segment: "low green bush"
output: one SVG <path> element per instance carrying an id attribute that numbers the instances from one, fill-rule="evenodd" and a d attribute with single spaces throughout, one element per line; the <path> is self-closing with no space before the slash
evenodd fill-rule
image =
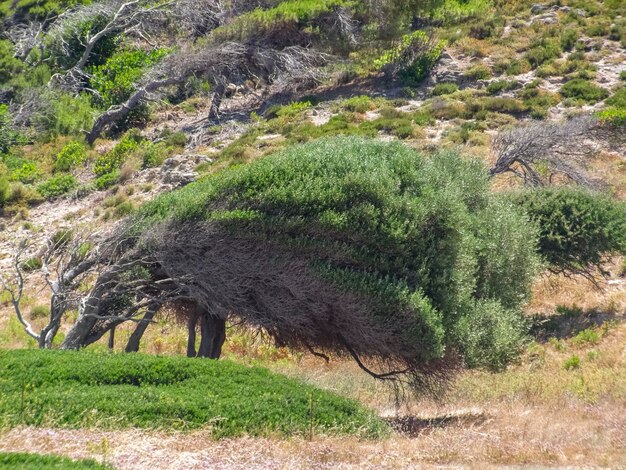
<path id="1" fill-rule="evenodd" d="M 146 52 L 142 50 L 125 50 L 114 53 L 103 65 L 93 67 L 90 84 L 98 93 L 99 99 L 105 108 L 121 103 L 127 100 L 135 89 L 135 84 L 142 76 L 145 69 L 155 64 L 169 52 L 163 49 L 158 49 Z"/>
<path id="2" fill-rule="evenodd" d="M 100 464 L 93 460 L 73 460 L 68 458 L 50 455 L 41 455 L 25 453 L 12 453 L 0 452 L 0 470 L 114 470 L 114 468 L 104 464 Z"/>
<path id="3" fill-rule="evenodd" d="M 98 354 L 82 351 L 2 350 L 0 354 L 0 426 L 80 427 L 114 429 L 126 428 L 175 429 L 207 428 L 215 438 L 236 436 L 305 435 L 313 427 L 314 432 L 326 434 L 356 434 L 363 437 L 376 437 L 386 433 L 386 427 L 374 414 L 353 401 L 257 367 L 248 367 L 227 361 L 213 361 L 174 357 L 159 357 L 137 354 Z"/>
<path id="4" fill-rule="evenodd" d="M 479 303 L 473 315 L 462 317 L 457 326 L 455 333 L 459 338 L 458 342 L 463 345 L 463 353 L 469 367 L 483 367 L 488 366 L 493 369 L 498 370 L 502 369 L 513 360 L 518 357 L 521 349 L 527 340 L 525 333 L 528 329 L 528 325 L 516 311 L 503 310 L 498 302 L 485 301 Z"/>
<path id="5" fill-rule="evenodd" d="M 41 269 L 43 265 L 43 261 L 40 256 L 35 256 L 30 258 L 29 258 L 22 263 L 21 266 L 22 270 L 29 272 L 35 271 Z"/>
<path id="6" fill-rule="evenodd" d="M 485 64 L 482 63 L 474 65 L 465 71 L 464 76 L 465 76 L 471 79 L 478 80 L 484 80 L 490 78 L 492 74 L 491 68 Z"/>
<path id="7" fill-rule="evenodd" d="M 487 92 L 492 95 L 499 93 L 502 91 L 508 91 L 517 89 L 521 87 L 521 85 L 518 81 L 506 80 L 497 80 L 488 84 L 486 88 Z"/>
<path id="8" fill-rule="evenodd" d="M 78 187 L 78 182 L 74 176 L 70 174 L 60 174 L 50 178 L 37 186 L 37 190 L 45 199 L 54 199 L 67 193 Z"/>
<path id="9" fill-rule="evenodd" d="M 46 318 L 50 316 L 50 310 L 49 306 L 45 305 L 37 305 L 32 307 L 30 312 L 30 316 L 32 319 L 41 318 Z"/>
<path id="10" fill-rule="evenodd" d="M 525 54 L 524 58 L 531 66 L 534 69 L 552 59 L 560 57 L 562 52 L 561 47 L 555 40 L 543 38 L 533 45 L 529 51 Z"/>
<path id="11" fill-rule="evenodd" d="M 454 83 L 439 83 L 433 88 L 432 93 L 434 96 L 438 96 L 442 95 L 451 94 L 459 90 L 458 86 Z"/>
<path id="12" fill-rule="evenodd" d="M 611 96 L 605 100 L 605 104 L 617 108 L 622 109 L 626 109 L 626 85 L 618 90 Z"/>
<path id="13" fill-rule="evenodd" d="M 119 170 L 106 173 L 99 177 L 94 180 L 94 187 L 98 190 L 104 190 L 109 188 L 115 185 L 120 181 L 120 174 Z"/>
<path id="14" fill-rule="evenodd" d="M 581 78 L 577 78 L 567 82 L 561 87 L 560 94 L 577 102 L 592 104 L 594 104 L 605 99 L 609 96 L 609 92 L 605 89 L 600 87 L 589 81 Z"/>
<path id="15" fill-rule="evenodd" d="M 93 170 L 97 177 L 101 177 L 107 174 L 111 174 L 118 170 L 129 156 L 139 148 L 144 139 L 136 132 L 131 131 L 125 134 L 115 147 L 111 150 L 103 155 L 99 156 L 95 161 L 93 166 Z"/>
<path id="16" fill-rule="evenodd" d="M 74 141 L 67 144 L 56 157 L 54 161 L 54 171 L 64 172 L 69 171 L 82 164 L 87 160 L 87 150 L 85 146 L 78 142 Z"/>

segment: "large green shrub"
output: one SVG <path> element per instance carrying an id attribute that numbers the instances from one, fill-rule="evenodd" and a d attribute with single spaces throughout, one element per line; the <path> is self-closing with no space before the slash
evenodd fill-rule
<path id="1" fill-rule="evenodd" d="M 606 256 L 618 253 L 626 253 L 626 204 L 618 202 L 607 196 L 594 194 L 584 190 L 565 188 L 546 188 L 532 191 L 524 191 L 514 196 L 514 200 L 528 213 L 531 219 L 537 223 L 540 229 L 539 251 L 554 270 L 570 272 L 588 272 L 594 268 L 601 268 Z"/>
<path id="2" fill-rule="evenodd" d="M 293 275 L 312 276 L 325 287 L 304 308 L 317 309 L 316 302 L 328 302 L 334 289 L 347 293 L 362 310 L 354 321 L 384 325 L 386 332 L 378 344 L 352 345 L 366 355 L 393 354 L 413 365 L 439 359 L 451 345 L 465 352 L 471 349 L 457 342 L 467 337 L 457 332 L 460 319 L 481 315 L 487 301 L 491 312 L 499 309 L 508 327 L 494 325 L 486 334 L 496 335 L 517 325 L 511 320 L 529 294 L 530 284 L 538 268 L 534 227 L 516 207 L 491 195 L 484 165 L 447 152 L 426 160 L 406 146 L 356 138 L 334 138 L 292 147 L 278 154 L 223 173 L 160 197 L 144 206 L 131 224 L 151 234 L 155 226 L 174 219 L 177 231 L 200 220 L 208 220 L 211 227 L 227 239 L 245 239 L 262 246 L 269 241 L 280 256 L 301 261 L 307 268 Z M 502 367 L 502 356 L 513 357 L 520 343 L 504 340 L 492 343 L 485 341 L 472 349 L 470 364 Z M 269 308 L 265 322 L 286 344 L 303 338 L 291 339 L 289 321 L 271 323 L 274 312 Z M 491 344 L 510 344 L 508 352 L 489 351 Z M 316 317 L 305 320 L 323 328 L 334 328 Z M 245 312 L 243 305 L 229 305 L 235 300 L 226 298 L 231 311 Z M 308 340 L 314 345 L 322 333 L 313 330 Z M 294 318 L 313 313 L 293 311 Z M 253 291 L 261 286 L 250 285 L 245 288 Z M 337 333 L 327 332 L 329 342 Z M 336 322 L 351 322 L 338 316 Z"/>

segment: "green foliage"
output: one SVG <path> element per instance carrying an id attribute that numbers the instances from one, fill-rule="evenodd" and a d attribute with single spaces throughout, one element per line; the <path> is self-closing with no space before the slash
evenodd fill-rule
<path id="1" fill-rule="evenodd" d="M 596 85 L 593 83 L 581 78 L 577 78 L 566 82 L 561 88 L 560 92 L 564 97 L 569 98 L 577 102 L 593 104 L 603 100 L 609 96 L 609 92 L 605 89 Z"/>
<path id="2" fill-rule="evenodd" d="M 96 175 L 100 177 L 114 172 L 119 169 L 126 159 L 135 151 L 139 148 L 143 139 L 137 132 L 127 132 L 114 148 L 110 151 L 96 159 L 93 166 L 93 170 Z"/>
<path id="3" fill-rule="evenodd" d="M 626 87 L 623 87 L 618 90 L 610 97 L 606 99 L 605 103 L 610 106 L 623 109 L 626 109 Z"/>
<path id="4" fill-rule="evenodd" d="M 479 302 L 473 314 L 462 317 L 455 331 L 459 338 L 458 342 L 462 345 L 467 364 L 471 367 L 483 367 L 487 366 L 495 370 L 500 370 L 517 357 L 527 339 L 524 334 L 527 326 L 521 314 L 511 310 L 503 310 L 501 305 L 494 301 Z"/>
<path id="5" fill-rule="evenodd" d="M 485 64 L 481 63 L 473 66 L 466 70 L 464 74 L 467 77 L 474 80 L 484 80 L 490 78 L 492 74 L 490 67 Z"/>
<path id="6" fill-rule="evenodd" d="M 111 172 L 104 174 L 94 180 L 94 187 L 98 190 L 104 190 L 113 186 L 119 182 L 120 178 L 120 174 L 119 169 Z"/>
<path id="7" fill-rule="evenodd" d="M 211 33 L 215 40 L 243 40 L 250 37 L 266 36 L 271 30 L 285 28 L 287 24 L 293 23 L 301 25 L 309 22 L 323 14 L 331 11 L 335 8 L 349 4 L 348 0 L 288 0 L 280 2 L 272 8 L 265 9 L 259 8 L 239 16 L 226 25 L 219 27 Z"/>
<path id="8" fill-rule="evenodd" d="M 566 29 L 562 34 L 560 38 L 560 46 L 563 51 L 571 51 L 574 47 L 579 38 L 579 34 L 578 30 L 574 29 Z"/>
<path id="9" fill-rule="evenodd" d="M 50 316 L 50 310 L 49 306 L 45 305 L 37 305 L 32 307 L 30 312 L 30 316 L 32 319 L 41 318 L 46 318 Z"/>
<path id="10" fill-rule="evenodd" d="M 9 79 L 22 72 L 25 67 L 24 63 L 14 57 L 14 49 L 13 44 L 9 41 L 1 38 L 0 43 L 0 83 L 5 83 L 9 81 Z"/>
<path id="11" fill-rule="evenodd" d="M 601 334 L 597 330 L 593 328 L 587 328 L 576 335 L 572 340 L 573 343 L 580 346 L 585 345 L 595 345 L 599 343 L 601 338 Z"/>
<path id="12" fill-rule="evenodd" d="M 599 119 L 604 123 L 608 124 L 612 126 L 626 126 L 626 108 L 610 108 L 598 113 Z"/>
<path id="13" fill-rule="evenodd" d="M 454 83 L 439 83 L 433 88 L 432 93 L 434 96 L 438 96 L 442 95 L 451 94 L 457 91 L 458 91 L 458 87 L 459 86 Z"/>
<path id="14" fill-rule="evenodd" d="M 0 154 L 9 152 L 11 147 L 20 141 L 19 133 L 14 129 L 9 111 L 8 105 L 0 104 Z"/>
<path id="15" fill-rule="evenodd" d="M 600 268 L 605 256 L 618 253 L 626 254 L 626 204 L 614 200 L 609 197 L 571 188 L 547 188 L 530 191 L 524 191 L 514 196 L 515 201 L 524 208 L 532 220 L 538 224 L 540 229 L 539 250 L 548 263 L 556 270 L 573 272 L 586 271 L 595 267 Z"/>
<path id="16" fill-rule="evenodd" d="M 38 191 L 45 199 L 53 199 L 63 195 L 78 187 L 78 182 L 74 176 L 70 174 L 60 174 L 50 178 L 37 186 Z"/>
<path id="17" fill-rule="evenodd" d="M 419 30 L 403 36 L 396 46 L 386 52 L 373 62 L 378 69 L 383 69 L 399 61 L 398 76 L 403 84 L 410 86 L 418 85 L 429 73 L 432 68 L 439 59 L 444 49 L 445 45 L 445 41 L 434 41 L 429 37 L 427 33 Z M 411 53 L 412 50 L 419 51 L 416 56 Z"/>
<path id="18" fill-rule="evenodd" d="M 40 98 L 47 104 L 33 118 L 33 124 L 42 131 L 45 137 L 50 139 L 59 135 L 73 135 L 78 136 L 82 135 L 83 131 L 90 129 L 93 123 L 93 110 L 90 103 L 90 99 L 88 95 L 82 94 L 76 97 L 62 93 L 51 93 Z"/>
<path id="19" fill-rule="evenodd" d="M 92 76 L 90 80 L 91 85 L 99 94 L 102 100 L 102 104 L 107 108 L 113 105 L 122 103 L 127 100 L 135 89 L 135 84 L 142 76 L 145 69 L 155 64 L 169 52 L 164 49 L 158 49 L 147 52 L 142 50 L 128 50 L 117 52 L 112 56 L 102 65 L 92 68 Z"/>
<path id="20" fill-rule="evenodd" d="M 10 453 L 0 452 L 0 470 L 113 470 L 113 467 L 104 464 L 100 464 L 93 460 L 72 460 L 68 458 L 48 455 L 46 456 L 34 454 L 22 453 Z"/>
<path id="21" fill-rule="evenodd" d="M 18 181 L 27 184 L 31 184 L 40 179 L 43 173 L 39 168 L 36 162 L 10 154 L 5 156 L 3 160 L 10 172 L 10 177 L 8 178 L 12 181 Z"/>
<path id="22" fill-rule="evenodd" d="M 72 141 L 66 145 L 56 157 L 54 163 L 54 171 L 69 171 L 83 164 L 87 158 L 87 149 L 81 142 Z"/>
<path id="23" fill-rule="evenodd" d="M 493 95 L 498 93 L 502 91 L 507 91 L 514 90 L 520 87 L 520 83 L 516 81 L 506 80 L 497 80 L 488 84 L 486 89 L 489 94 Z"/>
<path id="24" fill-rule="evenodd" d="M 341 107 L 347 111 L 351 112 L 355 112 L 363 114 L 367 112 L 376 108 L 376 104 L 372 98 L 366 95 L 361 95 L 349 98 L 345 100 L 341 103 Z"/>
<path id="25" fill-rule="evenodd" d="M 554 40 L 545 38 L 543 38 L 535 43 L 531 49 L 524 56 L 525 60 L 529 62 L 532 68 L 536 68 L 550 60 L 561 56 L 562 49 L 561 51 L 561 45 Z"/>
<path id="26" fill-rule="evenodd" d="M 565 360 L 563 364 L 563 368 L 566 370 L 570 370 L 579 369 L 581 365 L 581 360 L 579 356 L 574 354 Z"/>
<path id="27" fill-rule="evenodd" d="M 405 145 L 352 138 L 318 140 L 224 172 L 160 197 L 142 206 L 131 225 L 148 231 L 153 224 L 173 218 L 180 225 L 191 219 L 209 219 L 228 232 L 280 243 L 281 251 L 305 257 L 322 279 L 361 298 L 372 317 L 384 321 L 397 337 L 400 346 L 419 355 L 413 359 L 426 361 L 440 356 L 446 346 L 458 346 L 464 351 L 470 350 L 454 342 L 462 336 L 454 336 L 455 325 L 462 314 L 469 317 L 483 308 L 482 300 L 490 302 L 492 312 L 499 304 L 503 316 L 511 315 L 505 310 L 517 310 L 528 296 L 530 284 L 538 268 L 534 228 L 521 213 L 510 204 L 491 195 L 485 168 L 479 162 L 463 160 L 454 154 L 441 154 L 426 161 Z M 507 353 L 483 351 L 486 365 L 490 359 L 514 356 L 515 348 Z M 474 357 L 480 354 L 477 346 L 472 349 Z"/>
<path id="28" fill-rule="evenodd" d="M 63 30 L 58 34 L 46 37 L 44 42 L 46 54 L 56 67 L 63 69 L 68 69 L 74 66 L 81 58 L 85 50 L 85 45 L 89 39 L 102 30 L 111 20 L 112 16 L 101 13 L 93 13 L 74 21 L 66 22 L 63 26 Z M 100 38 L 94 46 L 86 64 L 88 70 L 92 67 L 100 65 L 115 52 L 121 36 L 113 32 Z"/>
<path id="29" fill-rule="evenodd" d="M 37 256 L 34 256 L 24 261 L 21 265 L 21 269 L 27 272 L 30 272 L 38 270 L 42 268 L 43 264 L 43 262 L 41 258 Z"/>
<path id="30" fill-rule="evenodd" d="M 0 3 L 0 18 L 3 16 L 7 17 L 13 15 L 18 20 L 39 20 L 54 16 L 61 13 L 68 8 L 89 2 L 89 0 L 22 0 L 18 1 L 8 0 L 3 0 Z"/>
<path id="31" fill-rule="evenodd" d="M 25 350 L 0 351 L 0 425 L 8 426 L 83 427 L 117 429 L 123 428 L 176 429 L 208 428 L 215 438 L 241 436 L 304 435 L 312 425 L 315 432 L 327 434 L 355 434 L 365 437 L 377 437 L 386 432 L 386 426 L 371 413 L 353 401 L 256 367 L 247 367 L 227 361 L 206 361 L 177 357 L 157 357 L 138 354 L 97 354 L 85 352 Z M 314 402 L 314 414 L 310 416 L 309 400 Z"/>

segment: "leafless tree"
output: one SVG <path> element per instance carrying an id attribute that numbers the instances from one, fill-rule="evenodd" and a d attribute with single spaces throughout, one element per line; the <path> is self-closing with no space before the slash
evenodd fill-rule
<path id="1" fill-rule="evenodd" d="M 40 348 L 50 348 L 59 329 L 65 313 L 77 303 L 76 287 L 91 274 L 94 265 L 93 256 L 88 258 L 83 255 L 87 243 L 84 239 L 78 238 L 71 240 L 62 237 L 57 240 L 49 240 L 40 257 L 42 265 L 40 272 L 51 294 L 50 303 L 50 313 L 48 323 L 38 333 L 27 320 L 22 311 L 21 304 L 25 290 L 24 258 L 27 253 L 32 252 L 31 247 L 25 242 L 20 243 L 16 246 L 13 259 L 13 279 L 8 279 L 3 276 L 0 280 L 3 290 L 9 293 L 12 305 L 18 320 L 22 325 L 28 335 L 37 341 Z"/>
<path id="2" fill-rule="evenodd" d="M 89 5 L 79 7 L 56 21 L 47 33 L 48 41 L 58 49 L 56 54 L 63 57 L 72 57 L 75 53 L 73 44 L 78 43 L 82 49 L 75 64 L 71 65 L 65 72 L 53 75 L 50 80 L 50 84 L 55 84 L 74 91 L 78 91 L 85 74 L 84 70 L 90 59 L 97 44 L 105 38 L 114 35 L 134 35 L 140 37 L 149 44 L 153 44 L 150 38 L 151 27 L 163 17 L 163 12 L 175 2 L 169 1 L 150 3 L 140 0 L 111 0 L 103 2 L 95 2 Z M 90 22 L 94 22 L 97 18 L 107 22 L 101 27 L 94 31 L 90 29 L 84 30 L 83 25 Z"/>
<path id="3" fill-rule="evenodd" d="M 88 142 L 93 143 L 106 128 L 122 119 L 141 103 L 157 96 L 159 92 L 168 87 L 182 84 L 191 77 L 200 76 L 212 81 L 214 89 L 208 121 L 218 120 L 220 105 L 226 84 L 232 82 L 241 82 L 250 78 L 272 82 L 282 80 L 296 80 L 315 74 L 315 68 L 325 63 L 327 58 L 324 54 L 297 46 L 277 49 L 250 44 L 230 43 L 223 43 L 198 52 L 182 51 L 170 56 L 148 73 L 133 95 L 123 104 L 114 106 L 97 118 L 87 137 Z"/>
<path id="4" fill-rule="evenodd" d="M 600 184 L 587 173 L 587 166 L 590 158 L 596 154 L 599 147 L 593 136 L 601 125 L 594 116 L 580 116 L 558 123 L 535 122 L 501 132 L 492 140 L 492 153 L 496 162 L 489 172 L 492 176 L 509 172 L 521 178 L 525 184 L 535 186 L 549 184 L 557 175 L 561 175 L 578 184 L 594 188 Z"/>

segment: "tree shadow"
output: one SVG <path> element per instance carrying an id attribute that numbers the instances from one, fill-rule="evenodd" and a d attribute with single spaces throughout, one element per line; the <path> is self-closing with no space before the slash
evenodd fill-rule
<path id="1" fill-rule="evenodd" d="M 531 335 L 539 342 L 547 342 L 550 338 L 565 339 L 575 336 L 582 331 L 594 327 L 599 327 L 608 322 L 623 321 L 623 317 L 612 313 L 595 310 L 584 310 L 576 306 L 570 307 L 562 306 L 558 306 L 556 310 L 556 314 L 549 315 L 541 314 L 536 314 L 531 317 Z"/>
<path id="2" fill-rule="evenodd" d="M 461 426 L 466 427 L 480 425 L 489 420 L 489 416 L 482 412 L 477 412 L 471 411 L 461 413 L 449 414 L 427 418 L 411 416 L 392 417 L 383 419 L 394 431 L 404 436 L 413 438 L 436 429 L 446 428 L 452 426 Z"/>

